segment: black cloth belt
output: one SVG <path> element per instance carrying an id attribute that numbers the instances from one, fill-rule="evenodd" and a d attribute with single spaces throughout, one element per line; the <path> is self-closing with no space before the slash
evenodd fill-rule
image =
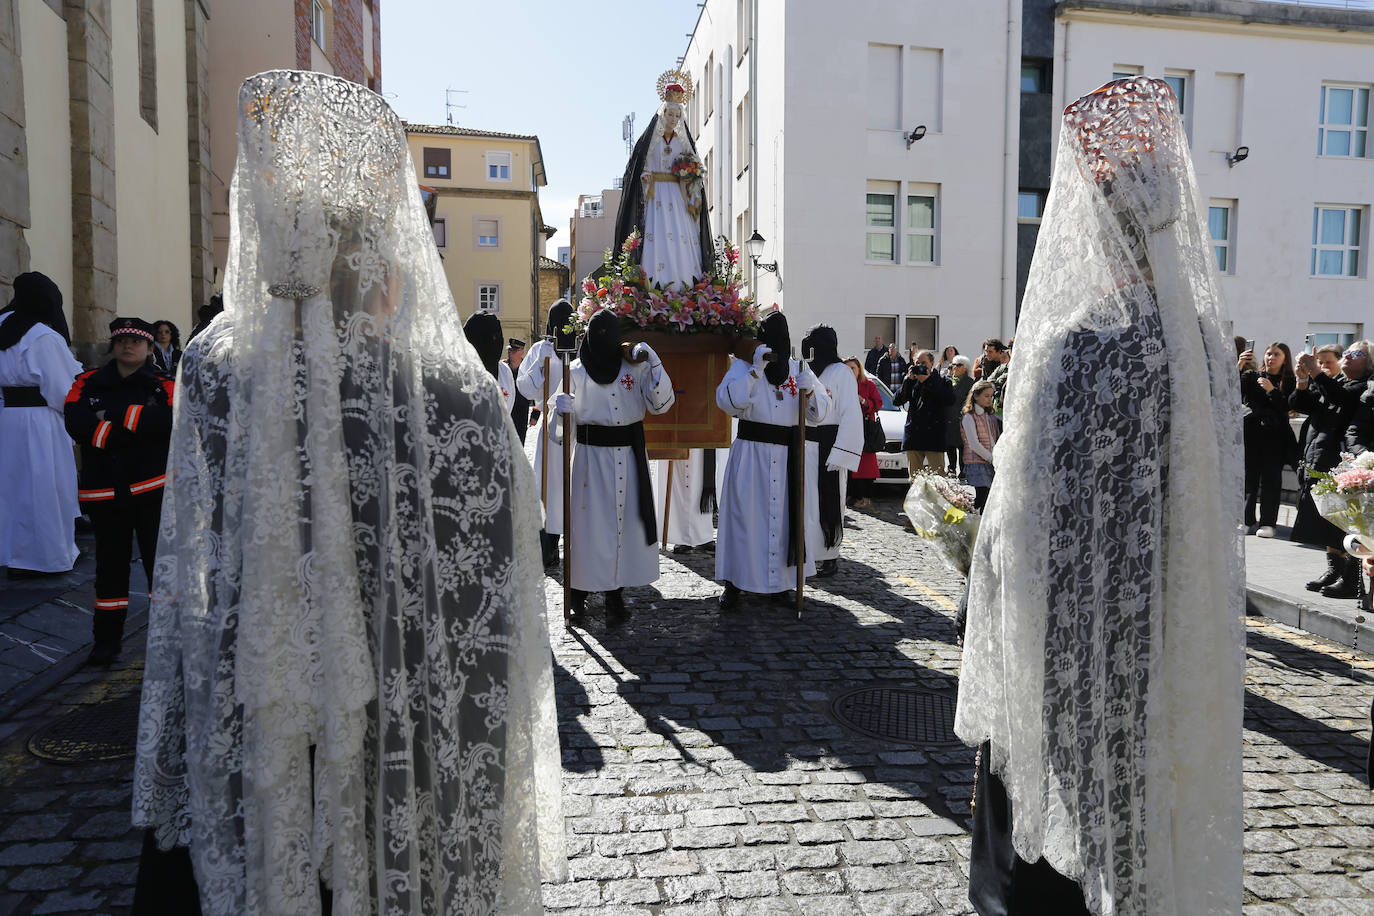
<path id="1" fill-rule="evenodd" d="M 639 421 L 625 426 L 611 426 L 591 424 L 577 424 L 576 429 L 576 440 L 578 444 L 593 447 L 629 447 L 633 451 L 637 467 L 639 514 L 646 538 L 645 544 L 656 544 L 658 539 L 656 512 L 650 478 L 643 422 Z"/>
<path id="2" fill-rule="evenodd" d="M 30 407 L 49 407 L 38 386 L 4 386 L 0 388 L 0 393 L 3 397 L 5 407 L 9 408 Z"/>
<path id="3" fill-rule="evenodd" d="M 827 470 L 828 460 L 838 433 L 838 423 L 818 426 L 807 426 L 805 438 L 818 443 L 818 481 L 820 521 L 826 547 L 833 547 L 841 540 L 843 527 L 843 510 L 840 492 L 840 472 Z"/>
<path id="4" fill-rule="evenodd" d="M 699 512 L 705 514 L 714 513 L 718 509 L 716 487 L 716 450 L 712 448 L 705 448 L 703 456 L 703 476 L 702 489 L 699 501 Z"/>
<path id="5" fill-rule="evenodd" d="M 787 447 L 787 522 L 788 542 L 787 561 L 789 566 L 797 566 L 799 555 L 804 559 L 804 547 L 797 544 L 795 520 L 801 513 L 801 489 L 797 483 L 802 472 L 803 453 L 799 446 L 796 425 L 787 426 L 751 421 L 741 419 L 738 424 L 737 438 L 745 440 Z"/>

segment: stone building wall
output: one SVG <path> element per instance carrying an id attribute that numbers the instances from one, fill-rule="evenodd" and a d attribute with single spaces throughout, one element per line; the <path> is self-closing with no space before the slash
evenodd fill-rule
<path id="1" fill-rule="evenodd" d="M 332 34 L 328 39 L 330 46 L 326 49 L 334 74 L 364 85 L 369 85 L 365 64 L 364 41 L 371 42 L 373 47 L 374 78 L 370 87 L 379 92 L 381 51 L 380 32 L 380 0 L 372 0 L 372 34 L 363 36 L 367 0 L 331 0 Z M 295 0 L 295 27 L 296 66 L 301 69 L 311 69 L 311 26 L 312 0 Z"/>
<path id="2" fill-rule="evenodd" d="M 207 303 L 213 291 L 214 277 L 211 186 L 209 27 L 210 0 L 185 0 L 186 90 L 188 113 L 188 163 L 190 224 L 191 302 L 197 305 Z"/>
<path id="3" fill-rule="evenodd" d="M 29 194 L 27 176 L 27 151 L 22 73 L 19 55 L 19 26 L 16 0 L 0 0 L 0 307 L 7 305 L 12 295 L 13 278 L 29 269 L 29 249 L 22 230 L 30 225 Z"/>

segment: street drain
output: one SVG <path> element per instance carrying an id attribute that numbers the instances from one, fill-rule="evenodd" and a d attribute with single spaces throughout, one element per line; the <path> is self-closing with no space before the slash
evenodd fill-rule
<path id="1" fill-rule="evenodd" d="M 136 689 L 109 701 L 81 707 L 54 720 L 36 731 L 28 741 L 28 750 L 39 758 L 61 764 L 91 763 L 133 757 L 136 750 L 140 691 Z"/>
<path id="2" fill-rule="evenodd" d="M 840 723 L 853 730 L 871 737 L 924 746 L 960 744 L 953 731 L 955 704 L 950 696 L 930 691 L 907 688 L 862 688 L 844 694 L 834 700 L 831 707 L 832 714 Z"/>

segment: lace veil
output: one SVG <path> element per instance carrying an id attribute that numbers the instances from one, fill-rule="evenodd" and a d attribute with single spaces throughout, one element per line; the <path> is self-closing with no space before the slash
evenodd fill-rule
<path id="1" fill-rule="evenodd" d="M 990 742 L 992 771 L 1001 776 L 1012 800 L 1014 848 L 1028 862 L 1041 858 L 1082 884 L 1090 910 L 1100 914 L 1237 914 L 1241 905 L 1243 618 L 1242 482 L 1238 384 L 1228 323 L 1184 131 L 1171 90 L 1162 81 L 1137 78 L 1110 83 L 1065 110 L 1050 194 L 1025 294 L 1006 397 L 1005 432 L 995 452 L 997 474 L 974 555 L 956 731 L 968 743 Z"/>
<path id="2" fill-rule="evenodd" d="M 322 881 L 340 913 L 540 913 L 540 866 L 553 878 L 564 868 L 558 748 L 538 546 L 539 498 L 495 382 L 466 341 L 424 215 L 402 125 L 381 97 L 351 82 L 313 72 L 271 71 L 249 78 L 239 91 L 239 155 L 230 193 L 231 231 L 223 314 L 188 345 L 181 366 L 150 618 L 134 795 L 134 822 L 155 829 L 160 846 L 189 845 L 206 914 L 313 914 L 319 912 Z"/>

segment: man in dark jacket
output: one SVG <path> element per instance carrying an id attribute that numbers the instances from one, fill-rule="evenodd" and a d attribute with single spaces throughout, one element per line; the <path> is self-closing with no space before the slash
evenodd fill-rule
<path id="1" fill-rule="evenodd" d="M 521 443 L 525 443 L 530 417 L 531 401 L 518 391 L 517 387 L 511 412 L 511 416 Z M 525 342 L 516 338 L 510 338 L 508 342 L 506 362 L 513 378 L 518 377 L 519 368 L 524 356 L 526 347 Z"/>
<path id="2" fill-rule="evenodd" d="M 882 335 L 875 335 L 873 342 L 874 346 L 869 350 L 865 358 L 864 366 L 866 374 L 873 375 L 877 373 L 879 362 L 887 352 L 887 348 L 883 344 Z"/>
<path id="3" fill-rule="evenodd" d="M 110 324 L 112 360 L 103 367 L 78 375 L 63 407 L 67 431 L 81 447 L 82 463 L 77 493 L 83 511 L 91 518 L 96 548 L 96 569 L 93 623 L 94 647 L 86 664 L 109 665 L 118 657 L 129 604 L 129 585 L 132 539 L 136 537 L 150 588 L 172 420 L 173 380 L 159 375 L 150 362 L 154 339 L 153 326 L 137 318 L 117 318 Z"/>
<path id="4" fill-rule="evenodd" d="M 1289 400 L 1292 409 L 1309 415 L 1310 428 L 1304 444 L 1303 467 L 1323 472 L 1336 466 L 1345 444 L 1345 437 L 1355 418 L 1374 366 L 1369 354 L 1369 341 L 1359 341 L 1346 348 L 1340 359 L 1341 375 L 1334 378 L 1320 371 L 1316 356 L 1303 353 L 1296 362 L 1297 388 Z M 1311 479 L 1303 479 L 1303 491 L 1292 535 L 1293 539 L 1322 544 L 1327 550 L 1328 568 L 1323 575 L 1307 583 L 1307 588 L 1330 598 L 1357 598 L 1359 590 L 1359 569 L 1357 561 L 1347 555 L 1343 548 L 1343 532 L 1317 514 L 1310 495 Z"/>
<path id="5" fill-rule="evenodd" d="M 945 470 L 947 408 L 953 403 L 953 391 L 949 381 L 933 370 L 934 354 L 927 350 L 921 350 L 917 354 L 893 400 L 896 406 L 908 405 L 904 432 L 903 449 L 907 455 L 911 477 L 924 468 L 943 474 Z"/>
<path id="6" fill-rule="evenodd" d="M 888 345 L 887 353 L 878 360 L 876 377 L 895 394 L 901 386 L 907 372 L 907 363 L 900 355 L 895 344 Z"/>

